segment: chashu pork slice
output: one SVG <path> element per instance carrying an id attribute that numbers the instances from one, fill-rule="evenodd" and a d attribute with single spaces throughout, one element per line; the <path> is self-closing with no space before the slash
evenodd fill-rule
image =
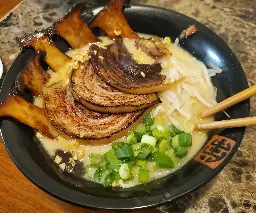
<path id="1" fill-rule="evenodd" d="M 153 64 L 139 64 L 134 60 L 126 47 L 123 42 L 123 40 L 121 37 L 117 37 L 112 45 L 111 43 L 107 48 L 102 48 L 96 45 L 97 44 L 92 44 L 89 49 L 90 60 L 96 72 L 105 82 L 121 91 L 126 93 L 137 94 L 144 94 L 155 93 L 163 91 L 170 89 L 182 80 L 185 80 L 182 78 L 170 83 L 164 83 L 166 76 L 161 75 L 161 64 L 157 63 Z"/>
<path id="2" fill-rule="evenodd" d="M 74 97 L 77 101 L 81 103 L 85 106 L 90 109 L 98 112 L 111 113 L 124 113 L 136 111 L 142 109 L 147 108 L 160 102 L 159 97 L 155 94 L 148 94 L 142 95 L 125 93 L 120 91 L 104 82 L 96 73 L 91 63 L 87 62 L 86 64 L 80 64 L 78 68 L 73 70 L 71 78 L 72 93 Z"/>
<path id="3" fill-rule="evenodd" d="M 115 56 L 109 49 L 105 49 L 100 47 L 95 44 L 92 44 L 89 49 L 90 59 L 98 75 L 106 82 L 112 86 L 120 90 L 125 92 L 129 89 L 144 87 L 149 87 L 153 85 L 157 85 L 161 84 L 163 80 L 161 75 L 156 74 L 146 73 L 147 69 L 145 69 L 141 66 L 142 69 L 132 69 L 135 68 L 131 66 L 129 60 L 126 60 L 126 62 L 117 60 Z M 161 65 L 160 67 L 160 71 L 157 70 L 157 72 L 161 72 Z M 125 64 L 127 65 L 125 68 Z M 143 65 L 145 64 L 140 64 Z"/>
<path id="4" fill-rule="evenodd" d="M 115 39 L 113 44 L 109 45 L 107 49 L 102 48 L 94 44 L 91 45 L 89 50 L 90 60 L 96 72 L 105 82 L 121 91 L 126 93 L 137 94 L 146 94 L 160 92 L 169 89 L 173 86 L 175 82 L 163 84 L 163 82 L 167 76 L 161 75 L 161 65 L 157 63 L 155 64 L 139 64 L 133 59 L 131 55 L 128 51 L 123 42 L 122 38 L 119 37 Z"/>
<path id="5" fill-rule="evenodd" d="M 62 131 L 67 135 L 76 138 L 84 139 L 88 140 L 93 139 L 99 139 L 109 137 L 114 134 L 117 133 L 126 128 L 142 116 L 145 110 L 140 110 L 135 112 L 123 114 L 107 114 L 99 113 L 92 111 L 78 103 L 74 99 L 71 93 L 71 90 L 69 86 L 65 85 L 61 82 L 59 82 L 54 84 L 49 87 L 44 87 L 43 94 L 45 106 L 45 112 L 50 121 L 53 126 Z"/>

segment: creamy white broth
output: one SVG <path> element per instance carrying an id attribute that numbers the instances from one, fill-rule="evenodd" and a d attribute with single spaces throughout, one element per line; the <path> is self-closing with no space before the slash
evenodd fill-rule
<path id="1" fill-rule="evenodd" d="M 193 124 L 200 122 L 213 121 L 213 116 L 205 119 L 199 119 L 198 114 L 206 109 L 210 105 L 216 103 L 215 90 L 210 81 L 204 80 L 205 73 L 202 68 L 204 65 L 199 62 L 187 52 L 171 43 L 168 47 L 172 54 L 169 58 L 165 58 L 159 61 L 157 61 L 143 52 L 137 49 L 134 44 L 135 40 L 131 39 L 124 39 L 124 43 L 135 60 L 139 63 L 146 63 L 151 64 L 157 62 L 161 63 L 163 69 L 162 74 L 167 76 L 166 83 L 171 82 L 185 76 L 189 79 L 196 79 L 188 83 L 179 84 L 167 91 L 162 92 L 158 94 L 162 102 L 155 107 L 151 113 L 155 118 L 155 123 L 165 126 L 173 124 L 185 132 L 191 132 L 192 136 L 192 144 L 186 157 L 182 158 L 173 169 L 161 169 L 152 162 L 148 163 L 147 167 L 149 171 L 150 180 L 156 179 L 162 177 L 179 169 L 185 164 L 200 150 L 207 138 L 207 132 L 192 131 L 193 129 Z M 71 152 L 75 159 L 80 160 L 85 166 L 89 164 L 88 155 L 92 153 L 103 154 L 111 148 L 111 144 L 103 145 L 86 145 L 86 141 L 77 140 L 73 139 L 69 139 L 59 136 L 54 140 L 48 138 L 37 132 L 37 136 L 44 148 L 53 159 L 55 151 L 59 149 Z M 78 61 L 84 62 L 89 59 L 87 53 L 90 45 L 86 45 L 84 48 L 68 51 L 66 54 L 70 56 L 72 60 L 69 64 L 62 68 L 59 72 L 55 73 L 50 70 L 48 70 L 52 77 L 48 85 L 50 85 L 61 80 L 67 83 L 69 82 L 69 78 L 73 67 L 76 68 Z M 198 93 L 202 95 L 203 93 L 205 103 L 203 103 L 195 96 L 188 99 L 188 95 L 184 88 L 189 87 L 189 86 L 195 88 Z M 168 99 L 168 94 L 178 94 L 176 98 L 180 99 L 180 106 L 179 110 L 173 108 Z M 131 187 L 139 184 L 138 177 L 134 177 L 131 181 L 121 181 L 116 185 L 120 185 L 123 187 Z M 96 44 L 103 47 L 113 42 L 105 37 L 101 37 L 102 42 Z M 41 97 L 35 97 L 34 102 L 38 107 L 43 107 L 43 101 Z M 177 71 L 177 75 L 168 76 L 171 70 L 175 74 Z M 91 180 L 91 179 L 84 174 L 84 178 Z M 143 35 L 144 37 L 148 37 L 148 35 Z M 124 140 L 122 138 L 118 140 Z"/>

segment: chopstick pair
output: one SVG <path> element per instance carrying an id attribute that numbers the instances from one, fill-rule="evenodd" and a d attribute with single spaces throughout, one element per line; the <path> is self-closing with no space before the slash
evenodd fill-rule
<path id="1" fill-rule="evenodd" d="M 238 93 L 221 102 L 210 108 L 204 112 L 200 115 L 201 118 L 205 118 L 224 110 L 232 106 L 249 98 L 255 95 L 256 95 L 256 85 L 253 86 Z M 194 125 L 194 129 L 199 130 L 209 130 L 223 128 L 241 127 L 244 126 L 256 125 L 256 116 L 252 117 L 242 118 L 228 120 L 216 121 L 205 123 L 199 123 Z"/>

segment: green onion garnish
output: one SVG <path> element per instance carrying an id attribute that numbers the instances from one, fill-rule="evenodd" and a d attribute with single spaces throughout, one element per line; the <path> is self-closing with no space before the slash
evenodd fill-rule
<path id="1" fill-rule="evenodd" d="M 142 136 L 146 133 L 142 132 L 144 133 L 140 132 L 134 131 L 135 137 L 136 137 L 138 142 L 141 141 Z"/>
<path id="2" fill-rule="evenodd" d="M 174 164 L 178 164 L 181 159 L 176 156 L 175 156 L 174 152 L 175 152 L 174 148 L 171 148 L 167 150 L 165 154 L 171 158 Z"/>
<path id="3" fill-rule="evenodd" d="M 137 176 L 138 175 L 141 168 L 139 165 L 134 165 L 131 169 L 131 173 L 133 176 Z"/>
<path id="4" fill-rule="evenodd" d="M 107 166 L 107 168 L 112 169 L 110 170 L 118 171 L 120 167 L 120 166 L 122 163 L 123 162 L 115 158 L 109 162 Z"/>
<path id="5" fill-rule="evenodd" d="M 122 178 L 120 179 L 126 180 L 130 178 L 131 172 L 128 164 L 127 163 L 123 163 L 125 164 L 122 164 L 119 170 L 119 176 Z"/>
<path id="6" fill-rule="evenodd" d="M 155 160 L 155 153 L 151 153 L 147 156 L 146 160 L 152 162 L 156 161 Z"/>
<path id="7" fill-rule="evenodd" d="M 145 169 L 140 169 L 139 174 L 139 182 L 141 183 L 145 183 L 149 181 L 149 171 Z"/>
<path id="8" fill-rule="evenodd" d="M 103 159 L 102 155 L 98 154 L 91 154 L 89 155 L 90 163 L 90 164 L 96 166 L 100 165 L 103 161 Z"/>
<path id="9" fill-rule="evenodd" d="M 184 157 L 188 154 L 188 150 L 187 149 L 183 147 L 180 147 L 174 152 L 175 156 L 180 158 Z"/>
<path id="10" fill-rule="evenodd" d="M 111 186 L 113 181 L 115 180 L 115 175 L 112 171 L 107 169 L 107 170 L 102 171 L 101 178 L 101 183 L 105 186 Z"/>
<path id="11" fill-rule="evenodd" d="M 115 172 L 115 182 L 118 183 L 118 182 L 121 178 L 120 177 L 119 172 Z"/>
<path id="12" fill-rule="evenodd" d="M 189 133 L 183 133 L 185 132 L 181 133 L 172 138 L 172 146 L 176 149 L 180 148 L 181 147 L 191 147 L 192 145 L 192 135 Z"/>
<path id="13" fill-rule="evenodd" d="M 143 123 L 139 125 L 135 128 L 135 132 L 137 132 L 143 134 L 146 132 L 146 129 L 144 124 Z"/>
<path id="14" fill-rule="evenodd" d="M 141 141 L 141 143 L 149 144 L 150 146 L 155 147 L 156 145 L 157 139 L 155 137 L 147 135 L 143 135 Z"/>
<path id="15" fill-rule="evenodd" d="M 93 178 L 97 180 L 100 180 L 101 176 L 101 172 L 102 172 L 101 168 L 97 168 L 97 169 L 94 174 Z"/>
<path id="16" fill-rule="evenodd" d="M 146 143 L 142 143 L 138 151 L 137 150 L 137 155 L 135 156 L 139 159 L 143 159 L 142 160 L 147 158 L 147 156 L 151 153 L 152 149 L 152 146 Z"/>
<path id="17" fill-rule="evenodd" d="M 152 133 L 153 136 L 159 140 L 164 139 L 169 139 L 170 137 L 169 138 L 169 133 L 168 129 L 164 128 L 163 126 L 158 124 L 156 128 L 153 128 Z"/>
<path id="18" fill-rule="evenodd" d="M 122 147 L 124 144 L 124 142 L 120 142 L 114 141 L 114 143 L 113 141 L 111 145 L 113 149 L 116 149 Z"/>
<path id="19" fill-rule="evenodd" d="M 179 135 L 177 135 L 173 137 L 172 140 L 172 146 L 176 149 L 178 149 L 180 147 L 179 140 Z"/>
<path id="20" fill-rule="evenodd" d="M 109 151 L 104 154 L 104 157 L 107 162 L 109 162 L 113 160 L 114 159 L 116 159 L 116 155 L 114 150 L 112 149 L 109 150 Z"/>
<path id="21" fill-rule="evenodd" d="M 135 143 L 137 144 L 132 144 L 131 146 L 134 154 L 134 158 L 135 157 L 138 155 L 140 147 L 141 147 L 141 143 Z"/>
<path id="22" fill-rule="evenodd" d="M 158 165 L 163 168 L 173 168 L 174 166 L 172 159 L 168 156 L 162 153 L 157 153 L 155 156 L 155 161 L 157 164 Z"/>
<path id="23" fill-rule="evenodd" d="M 159 152 L 164 153 L 170 148 L 170 142 L 168 140 L 164 139 L 160 141 L 159 146 Z"/>
<path id="24" fill-rule="evenodd" d="M 163 136 L 160 131 L 156 128 L 153 128 L 152 130 L 152 134 L 155 138 L 159 139 L 163 138 Z"/>
<path id="25" fill-rule="evenodd" d="M 171 137 L 173 137 L 181 133 L 183 131 L 181 131 L 172 124 L 170 127 L 170 133 Z"/>
<path id="26" fill-rule="evenodd" d="M 136 138 L 136 134 L 137 133 L 133 132 L 129 134 L 127 138 L 127 143 L 132 144 L 139 142 L 138 141 L 137 136 Z"/>
<path id="27" fill-rule="evenodd" d="M 169 129 L 159 124 L 154 128 L 151 127 L 154 123 L 154 119 L 149 113 L 145 118 L 142 124 L 133 131 L 126 137 L 126 141 L 116 141 L 111 144 L 112 148 L 107 152 L 103 156 L 99 154 L 89 154 L 90 164 L 86 168 L 86 176 L 99 180 L 105 186 L 119 185 L 119 180 L 122 179 L 125 183 L 136 176 L 137 176 L 140 183 L 145 183 L 149 181 L 149 171 L 146 169 L 149 161 L 154 161 L 154 164 L 162 168 L 173 168 L 182 158 L 188 154 L 187 147 L 192 147 L 192 134 L 181 131 L 172 124 Z"/>
<path id="28" fill-rule="evenodd" d="M 149 114 L 144 118 L 143 123 L 147 126 L 152 126 L 154 124 L 154 120 L 152 116 Z"/>
<path id="29" fill-rule="evenodd" d="M 147 164 L 147 161 L 145 160 L 138 160 L 137 163 L 137 165 L 141 166 L 142 168 L 146 168 Z"/>
<path id="30" fill-rule="evenodd" d="M 179 137 L 179 145 L 183 147 L 191 147 L 192 145 L 192 135 L 189 133 L 182 133 L 178 135 Z"/>
<path id="31" fill-rule="evenodd" d="M 124 146 L 115 150 L 116 155 L 118 159 L 123 160 L 131 159 L 133 156 L 133 151 L 130 145 L 126 144 Z"/>
<path id="32" fill-rule="evenodd" d="M 87 165 L 86 168 L 86 175 L 91 178 L 94 178 L 95 176 L 95 174 L 98 168 L 94 166 L 90 165 Z"/>

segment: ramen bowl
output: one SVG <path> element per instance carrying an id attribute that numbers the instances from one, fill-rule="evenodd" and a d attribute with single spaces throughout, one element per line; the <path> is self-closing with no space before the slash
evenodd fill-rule
<path id="1" fill-rule="evenodd" d="M 55 197 L 64 201 L 77 205 L 91 208 L 121 210 L 138 209 L 163 205 L 174 199 L 179 197 L 203 186 L 217 175 L 225 166 L 236 152 L 242 141 L 245 132 L 245 128 L 240 128 L 224 129 L 210 132 L 208 138 L 203 147 L 189 162 L 180 169 L 175 172 L 164 177 L 145 184 L 126 189 L 105 187 L 103 185 L 82 179 L 76 178 L 60 171 L 44 150 L 35 136 L 34 130 L 12 119 L 4 118 L 1 122 L 1 133 L 4 144 L 10 156 L 15 164 L 26 177 L 41 189 Z M 212 63 L 223 70 L 223 71 L 212 79 L 213 84 L 217 89 L 217 101 L 219 102 L 247 88 L 248 84 L 243 70 L 239 62 L 230 48 L 226 45 L 224 41 L 208 28 L 193 19 L 179 13 L 172 11 L 155 7 L 145 6 L 131 6 L 123 11 L 130 26 L 136 32 L 164 37 L 169 36 L 173 40 L 178 37 L 181 31 L 185 29 L 190 25 L 195 24 L 198 29 L 198 33 L 180 42 L 180 46 L 191 54 L 197 59 L 205 64 Z M 32 49 L 26 49 L 21 52 L 15 60 L 5 77 L 1 89 L 0 100 L 2 103 L 14 85 L 17 76 L 24 67 L 26 63 L 35 53 Z M 244 101 L 227 110 L 231 118 L 247 117 L 249 114 L 249 101 Z M 65 41 L 58 37 L 54 42 L 58 48 L 65 52 L 70 48 Z M 222 120 L 226 118 L 225 114 L 219 113 L 215 116 L 215 120 Z M 32 101 L 33 97 L 29 92 L 23 95 L 27 100 Z"/>

